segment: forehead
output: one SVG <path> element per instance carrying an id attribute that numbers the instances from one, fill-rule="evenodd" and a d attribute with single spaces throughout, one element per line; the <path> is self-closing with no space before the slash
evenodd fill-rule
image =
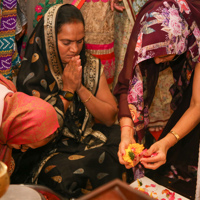
<path id="1" fill-rule="evenodd" d="M 164 55 L 156 56 L 159 58 L 163 58 L 171 56 L 170 54 L 168 54 Z"/>
<path id="2" fill-rule="evenodd" d="M 83 23 L 79 22 L 75 22 L 73 23 L 67 23 L 62 25 L 59 32 L 57 36 L 58 36 L 58 39 L 65 39 L 74 40 L 78 40 L 82 39 L 85 35 L 85 32 Z"/>

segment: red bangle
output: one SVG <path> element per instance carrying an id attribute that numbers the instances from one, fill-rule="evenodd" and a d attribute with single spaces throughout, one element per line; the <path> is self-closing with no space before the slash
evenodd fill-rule
<path id="1" fill-rule="evenodd" d="M 128 125 L 125 125 L 121 126 L 121 130 L 123 127 L 129 127 L 133 129 L 133 130 L 136 129 L 132 126 Z"/>

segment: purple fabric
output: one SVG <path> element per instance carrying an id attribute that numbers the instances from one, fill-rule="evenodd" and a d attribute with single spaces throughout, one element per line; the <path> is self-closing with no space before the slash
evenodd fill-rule
<path id="1" fill-rule="evenodd" d="M 14 53 L 13 49 L 15 38 L 16 21 L 17 17 L 17 0 L 3 0 L 2 7 L 3 5 L 2 11 L 2 15 L 0 29 L 1 34 L 0 43 L 0 68 L 0 73 L 6 77 L 6 78 L 10 78 L 11 77 L 12 65 L 12 58 L 13 60 L 16 58 L 13 58 Z"/>
<path id="2" fill-rule="evenodd" d="M 150 0 L 145 5 L 140 12 L 137 18 L 130 38 L 124 63 L 124 67 L 121 72 L 114 93 L 118 99 L 119 103 L 119 117 L 128 116 L 132 118 L 138 134 L 139 141 L 141 141 L 144 135 L 144 130 L 148 124 L 148 108 L 153 98 L 159 71 L 166 67 L 170 64 L 168 63 L 156 65 L 152 58 L 158 56 L 170 54 L 185 54 L 181 62 L 176 64 L 172 69 L 174 73 L 175 83 L 171 89 L 173 96 L 173 106 L 174 110 L 181 101 L 182 93 L 188 84 L 193 70 L 199 58 L 200 44 L 196 43 L 200 37 L 200 32 L 197 23 L 199 26 L 199 19 L 195 17 L 198 11 L 200 17 L 200 1 L 192 1 L 188 3 L 184 0 L 170 0 L 166 1 L 154 0 Z M 143 80 L 145 78 L 147 83 L 145 86 Z M 147 93 L 146 97 L 142 94 Z M 193 8 L 191 11 L 189 5 Z M 130 112 L 126 112 L 129 108 Z M 196 6 L 192 7 L 193 3 Z M 197 20 L 195 25 L 195 20 Z"/>

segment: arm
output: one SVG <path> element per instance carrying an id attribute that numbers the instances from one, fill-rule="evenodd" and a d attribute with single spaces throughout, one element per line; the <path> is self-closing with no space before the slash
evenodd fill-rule
<path id="1" fill-rule="evenodd" d="M 68 91 L 74 93 L 81 84 L 82 77 L 82 68 L 81 63 L 80 56 L 74 56 L 70 61 L 65 67 L 63 71 L 62 79 L 63 83 L 63 89 L 64 91 Z M 64 107 L 64 111 L 65 113 L 67 109 L 70 103 L 70 102 L 65 99 L 60 95 L 59 95 L 63 103 Z"/>
<path id="2" fill-rule="evenodd" d="M 62 78 L 63 80 L 63 90 L 65 91 L 69 91 L 73 93 L 76 92 L 89 111 L 92 115 L 94 117 L 98 120 L 105 124 L 105 125 L 110 126 L 116 121 L 117 109 L 117 105 L 113 96 L 108 86 L 105 75 L 103 72 L 100 78 L 99 87 L 96 96 L 93 96 L 89 90 L 84 86 L 82 84 L 82 68 L 81 63 L 80 56 L 76 56 L 68 63 L 64 69 Z M 65 110 L 66 111 L 69 105 L 69 101 L 62 99 Z"/>
<path id="3" fill-rule="evenodd" d="M 180 139 L 186 136 L 189 132 L 193 130 L 200 121 L 200 97 L 199 93 L 200 89 L 200 63 L 197 63 L 195 69 L 193 82 L 192 95 L 190 105 L 189 107 L 177 123 L 172 129 L 175 133 L 177 133 L 180 138 Z M 153 154 L 153 153 L 157 153 L 157 156 L 148 158 L 143 158 L 141 159 L 141 163 L 147 168 L 151 169 L 155 169 L 157 168 L 166 162 L 166 156 L 167 152 L 171 147 L 175 145 L 177 141 L 176 137 L 172 134 L 168 133 L 165 137 L 151 146 L 149 150 L 145 153 L 145 156 L 149 156 Z"/>
<path id="4" fill-rule="evenodd" d="M 105 75 L 103 72 L 100 78 L 100 80 L 99 87 L 96 96 L 93 96 L 90 91 L 81 84 L 81 86 L 77 89 L 77 93 L 78 95 L 84 103 L 88 110 L 92 115 L 94 117 L 98 120 L 105 124 L 105 125 L 110 126 L 116 121 L 117 111 L 117 105 L 115 100 L 108 86 Z"/>
<path id="5" fill-rule="evenodd" d="M 121 133 L 121 141 L 119 145 L 118 155 L 119 161 L 122 164 L 128 169 L 132 167 L 132 166 L 128 164 L 128 163 L 123 160 L 123 155 L 125 154 L 125 150 L 128 146 L 130 144 L 136 143 L 134 137 L 134 127 L 132 119 L 128 117 L 123 117 L 120 119 Z M 134 162 L 135 166 L 139 161 L 139 158 L 138 156 Z"/>

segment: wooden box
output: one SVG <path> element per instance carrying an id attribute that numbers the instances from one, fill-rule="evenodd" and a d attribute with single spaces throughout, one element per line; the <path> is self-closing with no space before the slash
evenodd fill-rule
<path id="1" fill-rule="evenodd" d="M 78 200 L 151 200 L 154 198 L 152 198 L 146 194 L 139 191 L 131 187 L 126 183 L 125 183 L 118 179 L 116 179 L 96 189 L 90 193 L 83 196 L 77 199 Z"/>

